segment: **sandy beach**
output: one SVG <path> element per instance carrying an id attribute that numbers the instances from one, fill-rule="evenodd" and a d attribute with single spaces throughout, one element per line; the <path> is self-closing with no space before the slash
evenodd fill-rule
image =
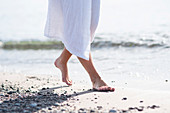
<path id="1" fill-rule="evenodd" d="M 42 113 L 49 112 L 95 112 L 108 113 L 106 112 L 115 113 L 134 113 L 138 112 L 149 113 L 170 113 L 170 91 L 163 91 L 141 90 L 133 89 L 129 88 L 117 87 L 115 88 L 115 92 L 101 92 L 93 91 L 90 86 L 82 82 L 81 84 L 74 84 L 69 87 L 67 86 L 54 76 L 38 75 L 30 75 L 22 74 L 8 73 L 0 73 L 1 80 L 0 81 L 0 112 L 38 112 Z"/>

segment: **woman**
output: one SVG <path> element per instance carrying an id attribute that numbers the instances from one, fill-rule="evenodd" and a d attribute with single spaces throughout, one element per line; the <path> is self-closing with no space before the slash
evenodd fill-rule
<path id="1" fill-rule="evenodd" d="M 76 55 L 80 62 L 86 70 L 88 73 L 92 82 L 93 88 L 94 90 L 103 91 L 114 91 L 114 88 L 109 87 L 101 78 L 97 72 L 93 64 L 91 55 L 90 50 L 90 45 L 93 41 L 94 37 L 94 34 L 98 24 L 99 19 L 100 7 L 100 0 L 49 0 L 48 7 L 48 12 L 45 29 L 44 31 L 44 35 L 51 38 L 55 38 L 59 40 L 63 43 L 65 47 L 61 55 L 56 59 L 55 63 L 54 63 L 56 67 L 60 69 L 62 73 L 62 81 L 66 83 L 68 85 L 72 85 L 72 81 L 70 79 L 68 74 L 67 63 L 72 54 Z"/>

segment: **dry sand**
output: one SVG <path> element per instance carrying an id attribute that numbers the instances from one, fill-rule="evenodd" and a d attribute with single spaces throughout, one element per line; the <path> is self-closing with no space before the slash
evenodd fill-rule
<path id="1" fill-rule="evenodd" d="M 101 112 L 122 113 L 134 113 L 138 112 L 145 113 L 170 113 L 170 91 L 137 90 L 137 89 L 115 87 L 115 92 L 102 92 L 92 91 L 90 86 L 86 86 L 86 83 L 78 84 L 74 84 L 69 87 L 67 86 L 54 76 L 40 75 L 29 75 L 9 73 L 0 73 L 0 112 Z"/>

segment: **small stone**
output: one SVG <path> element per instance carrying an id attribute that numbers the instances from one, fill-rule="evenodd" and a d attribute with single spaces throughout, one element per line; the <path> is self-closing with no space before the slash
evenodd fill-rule
<path id="1" fill-rule="evenodd" d="M 168 82 L 168 80 L 165 80 L 165 82 Z"/>
<path id="2" fill-rule="evenodd" d="M 46 90 L 46 88 L 42 88 L 42 90 Z"/>
<path id="3" fill-rule="evenodd" d="M 149 107 L 152 109 L 159 108 L 159 106 L 153 105 Z"/>
<path id="4" fill-rule="evenodd" d="M 109 113 L 117 113 L 117 111 L 115 110 L 109 110 Z"/>
<path id="5" fill-rule="evenodd" d="M 37 103 L 32 103 L 31 102 L 30 107 L 36 107 L 37 105 Z"/>
<path id="6" fill-rule="evenodd" d="M 140 103 L 143 103 L 143 101 L 140 101 Z"/>
<path id="7" fill-rule="evenodd" d="M 125 97 L 121 100 L 127 100 L 127 98 Z"/>
<path id="8" fill-rule="evenodd" d="M 18 103 L 13 104 L 16 106 L 20 106 L 22 104 Z"/>
<path id="9" fill-rule="evenodd" d="M 111 81 L 112 83 L 116 81 Z"/>
<path id="10" fill-rule="evenodd" d="M 7 92 L 7 94 L 12 94 L 17 92 L 14 91 L 11 91 Z"/>
<path id="11" fill-rule="evenodd" d="M 93 98 L 96 99 L 98 98 Z"/>
<path id="12" fill-rule="evenodd" d="M 52 108 L 48 108 L 48 110 L 52 110 Z"/>
<path id="13" fill-rule="evenodd" d="M 136 108 L 131 107 L 127 108 L 130 110 L 134 110 Z"/>
<path id="14" fill-rule="evenodd" d="M 59 106 L 59 104 L 57 103 L 55 103 L 54 106 Z"/>
<path id="15" fill-rule="evenodd" d="M 65 91 L 64 94 L 67 94 L 67 91 Z"/>
<path id="16" fill-rule="evenodd" d="M 123 113 L 128 113 L 128 111 L 126 110 L 122 110 Z"/>
<path id="17" fill-rule="evenodd" d="M 142 111 L 143 111 L 143 108 L 139 108 L 135 107 L 137 109 L 135 110 Z"/>
<path id="18" fill-rule="evenodd" d="M 4 88 L 4 84 L 2 84 L 1 87 Z"/>
<path id="19" fill-rule="evenodd" d="M 28 93 L 31 91 L 27 90 L 25 91 Z"/>
<path id="20" fill-rule="evenodd" d="M 9 101 L 5 100 L 6 101 L 2 101 L 5 103 L 9 103 Z"/>
<path id="21" fill-rule="evenodd" d="M 5 95 L 5 97 L 9 97 L 9 95 Z"/>
<path id="22" fill-rule="evenodd" d="M 67 98 L 70 98 L 72 96 L 70 95 L 66 95 Z"/>
<path id="23" fill-rule="evenodd" d="M 80 112 L 85 112 L 85 109 L 83 108 L 81 108 L 77 111 Z"/>
<path id="24" fill-rule="evenodd" d="M 19 88 L 17 88 L 17 93 L 19 93 Z"/>
<path id="25" fill-rule="evenodd" d="M 102 106 L 97 106 L 98 110 L 102 109 Z"/>
<path id="26" fill-rule="evenodd" d="M 26 113 L 30 112 L 27 110 L 22 111 L 25 113 Z"/>
<path id="27" fill-rule="evenodd" d="M 90 110 L 90 113 L 96 112 L 94 110 Z"/>
<path id="28" fill-rule="evenodd" d="M 65 109 L 61 109 L 62 112 L 67 110 L 65 110 Z"/>

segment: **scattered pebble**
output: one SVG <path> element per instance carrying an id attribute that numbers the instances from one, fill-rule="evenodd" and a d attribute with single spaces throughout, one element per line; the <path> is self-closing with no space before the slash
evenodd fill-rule
<path id="1" fill-rule="evenodd" d="M 48 110 L 52 110 L 52 108 L 48 108 Z"/>
<path id="2" fill-rule="evenodd" d="M 143 103 L 143 101 L 140 101 L 140 103 Z"/>
<path id="3" fill-rule="evenodd" d="M 31 102 L 30 107 L 36 107 L 37 105 L 37 103 L 32 103 Z"/>
<path id="4" fill-rule="evenodd" d="M 123 98 L 121 99 L 123 100 L 127 100 L 127 98 L 125 97 Z"/>
<path id="5" fill-rule="evenodd" d="M 117 113 L 117 111 L 115 110 L 109 110 L 109 113 Z"/>
<path id="6" fill-rule="evenodd" d="M 102 109 L 104 107 L 100 106 L 97 106 L 98 110 Z"/>

